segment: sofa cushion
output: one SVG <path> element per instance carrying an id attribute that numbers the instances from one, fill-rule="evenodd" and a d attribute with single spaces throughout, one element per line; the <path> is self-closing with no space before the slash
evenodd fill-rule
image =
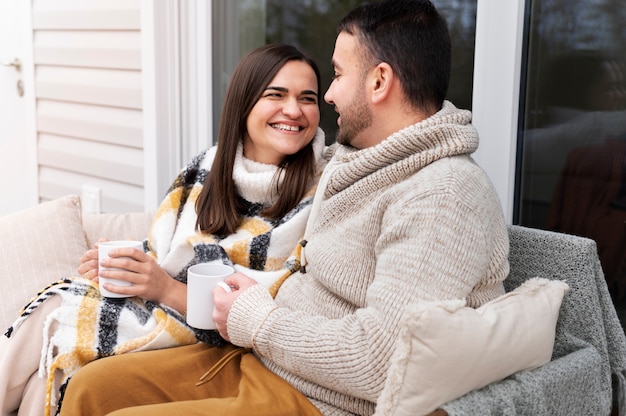
<path id="1" fill-rule="evenodd" d="M 79 260 L 87 248 L 81 220 L 81 207 L 79 197 L 72 195 L 42 203 L 33 207 L 0 217 L 0 291 L 2 298 L 0 305 L 0 323 L 2 331 L 13 322 L 21 309 L 37 292 L 49 283 L 59 278 L 74 275 L 79 264 Z"/>
<path id="2" fill-rule="evenodd" d="M 569 288 L 564 282 L 532 278 L 516 289 L 475 309 L 466 307 L 463 300 L 432 302 L 422 302 L 408 306 L 403 316 L 400 334 L 383 391 L 378 401 L 376 415 L 423 415 L 435 410 L 438 406 L 474 390 L 503 379 L 516 372 L 541 366 L 551 359 L 555 338 L 555 330 L 563 297 Z"/>
<path id="3" fill-rule="evenodd" d="M 132 212 L 134 213 L 116 214 L 94 214 L 86 213 L 83 217 L 83 227 L 88 246 L 91 247 L 102 238 L 109 240 L 135 240 L 142 241 L 148 237 L 154 213 L 152 212 Z"/>

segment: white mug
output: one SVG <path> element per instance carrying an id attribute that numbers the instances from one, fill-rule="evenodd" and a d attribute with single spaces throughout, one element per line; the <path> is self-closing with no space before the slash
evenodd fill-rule
<path id="1" fill-rule="evenodd" d="M 218 285 L 228 292 L 233 291 L 223 280 L 234 273 L 234 268 L 230 266 L 222 264 L 218 264 L 200 263 L 189 267 L 187 274 L 187 309 L 186 320 L 189 325 L 195 328 L 202 329 L 217 329 L 212 317 L 214 306 L 212 294 L 213 289 Z"/>
<path id="2" fill-rule="evenodd" d="M 98 260 L 99 262 L 104 259 L 109 257 L 108 255 L 109 251 L 119 248 L 125 248 L 129 247 L 138 249 L 143 251 L 143 244 L 141 241 L 125 240 L 119 240 L 117 241 L 107 241 L 98 243 Z M 125 281 L 99 276 L 99 290 L 103 296 L 111 298 L 123 298 L 133 296 L 131 295 L 127 295 L 114 293 L 107 290 L 103 287 L 103 283 L 110 283 L 119 286 L 129 286 L 133 284 Z M 123 270 L 118 268 L 107 268 L 99 265 L 99 270 Z"/>

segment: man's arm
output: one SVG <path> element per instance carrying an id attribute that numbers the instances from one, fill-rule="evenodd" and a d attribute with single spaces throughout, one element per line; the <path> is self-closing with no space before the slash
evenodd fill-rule
<path id="1" fill-rule="evenodd" d="M 380 393 L 398 332 L 398 326 L 402 312 L 407 304 L 421 300 L 465 298 L 487 273 L 492 249 L 491 236 L 484 227 L 486 219 L 471 209 L 449 210 L 446 205 L 460 203 L 455 195 L 444 193 L 417 198 L 408 198 L 389 206 L 380 225 L 380 234 L 373 248 L 376 258 L 374 273 L 360 305 L 348 305 L 340 294 L 345 288 L 329 288 L 330 294 L 306 293 L 304 296 L 319 297 L 320 302 L 333 302 L 333 295 L 338 304 L 345 304 L 346 312 L 336 317 L 308 313 L 281 306 L 261 287 L 253 286 L 236 300 L 228 317 L 228 333 L 233 343 L 247 347 L 253 347 L 258 355 L 297 376 L 334 390 L 374 402 Z M 317 242 L 314 235 L 306 249 L 314 256 L 327 256 L 334 248 L 325 241 Z M 310 275 L 292 277 L 283 285 L 300 286 L 306 291 L 318 271 L 313 261 Z M 345 266 L 353 275 L 346 281 L 337 281 L 338 285 L 349 285 L 361 278 L 358 264 L 349 262 Z M 320 290 L 320 285 L 311 285 Z"/>

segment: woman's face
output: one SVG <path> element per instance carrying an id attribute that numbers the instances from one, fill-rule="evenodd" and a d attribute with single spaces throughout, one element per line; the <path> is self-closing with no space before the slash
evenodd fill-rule
<path id="1" fill-rule="evenodd" d="M 265 89 L 260 98 L 251 110 L 246 122 L 247 132 L 243 142 L 245 157 L 258 162 L 277 165 L 288 155 L 295 154 L 312 140 L 316 132 L 320 118 L 318 103 L 317 79 L 314 71 L 306 62 L 293 60 L 286 63 L 280 70 Z"/>

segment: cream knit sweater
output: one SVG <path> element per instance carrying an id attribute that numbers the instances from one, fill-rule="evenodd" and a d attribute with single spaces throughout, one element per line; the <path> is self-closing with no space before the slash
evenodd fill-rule
<path id="1" fill-rule="evenodd" d="M 235 303 L 228 318 L 228 330 L 233 344 L 254 348 L 255 352 L 270 369 L 287 380 L 306 395 L 325 414 L 372 414 L 383 386 L 404 308 L 407 304 L 427 300 L 466 298 L 469 305 L 475 307 L 504 293 L 502 282 L 508 273 L 508 235 L 497 195 L 486 175 L 469 156 L 478 146 L 477 132 L 471 124 L 471 114 L 446 102 L 440 112 L 424 121 L 395 133 L 376 146 L 362 150 L 339 146 L 324 172 L 317 194 L 319 208 L 308 223 L 306 252 L 307 271 L 291 276 L 281 287 L 274 300 L 260 284 L 243 293 Z"/>

